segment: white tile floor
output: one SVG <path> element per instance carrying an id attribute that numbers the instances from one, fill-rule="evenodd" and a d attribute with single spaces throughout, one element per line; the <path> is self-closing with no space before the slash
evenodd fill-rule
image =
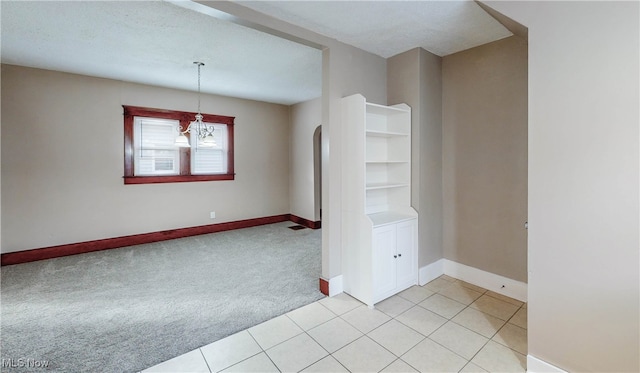
<path id="1" fill-rule="evenodd" d="M 145 372 L 404 372 L 526 372 L 527 336 L 527 304 L 447 276 L 442 276 L 422 287 L 415 286 L 376 305 L 372 310 L 346 294 L 326 298 L 145 370 Z"/>

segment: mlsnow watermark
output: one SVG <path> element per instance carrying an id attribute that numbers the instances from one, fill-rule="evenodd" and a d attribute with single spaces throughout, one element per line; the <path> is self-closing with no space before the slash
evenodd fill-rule
<path id="1" fill-rule="evenodd" d="M 50 365 L 48 360 L 38 360 L 27 358 L 20 358 L 16 359 L 10 358 L 11 359 L 2 358 L 1 365 L 2 368 L 46 368 Z"/>

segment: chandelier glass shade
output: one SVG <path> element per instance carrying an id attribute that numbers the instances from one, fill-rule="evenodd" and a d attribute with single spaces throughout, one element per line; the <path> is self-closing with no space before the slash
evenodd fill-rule
<path id="1" fill-rule="evenodd" d="M 200 81 L 201 74 L 200 73 L 201 66 L 205 64 L 201 62 L 194 62 L 198 68 L 198 111 L 194 119 L 184 131 L 181 125 L 177 128 L 179 133 L 175 140 L 175 146 L 180 147 L 190 147 L 191 145 L 186 135 L 186 132 L 190 134 L 191 139 L 196 140 L 196 147 L 214 147 L 216 144 L 213 136 L 214 126 L 211 124 L 204 123 L 200 108 L 200 98 L 201 94 Z"/>

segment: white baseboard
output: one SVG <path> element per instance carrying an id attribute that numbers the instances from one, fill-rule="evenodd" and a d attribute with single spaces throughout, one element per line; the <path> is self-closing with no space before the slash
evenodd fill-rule
<path id="1" fill-rule="evenodd" d="M 444 259 L 439 259 L 439 260 L 430 264 L 419 269 L 419 285 L 422 286 L 444 274 Z"/>
<path id="2" fill-rule="evenodd" d="M 340 275 L 329 279 L 329 297 L 331 297 L 341 293 L 344 291 L 343 282 L 343 275 Z"/>
<path id="3" fill-rule="evenodd" d="M 484 288 L 509 297 L 525 302 L 527 302 L 527 284 L 498 275 L 465 265 L 446 259 L 441 259 L 419 269 L 419 285 L 423 285 L 444 274 Z"/>
<path id="4" fill-rule="evenodd" d="M 527 302 L 527 284 L 522 282 L 511 279 L 475 268 L 446 259 L 443 259 L 444 263 L 444 274 L 484 288 L 503 295 L 525 302 Z"/>
<path id="5" fill-rule="evenodd" d="M 531 355 L 527 355 L 527 372 L 532 373 L 567 373 L 567 372 L 555 366 L 537 358 Z"/>

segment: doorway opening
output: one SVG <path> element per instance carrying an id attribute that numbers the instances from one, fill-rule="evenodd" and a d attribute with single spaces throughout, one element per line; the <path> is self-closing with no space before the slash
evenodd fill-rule
<path id="1" fill-rule="evenodd" d="M 322 165 L 321 142 L 321 124 L 315 130 L 313 136 L 313 151 L 314 173 L 314 221 L 321 221 L 322 217 Z"/>

